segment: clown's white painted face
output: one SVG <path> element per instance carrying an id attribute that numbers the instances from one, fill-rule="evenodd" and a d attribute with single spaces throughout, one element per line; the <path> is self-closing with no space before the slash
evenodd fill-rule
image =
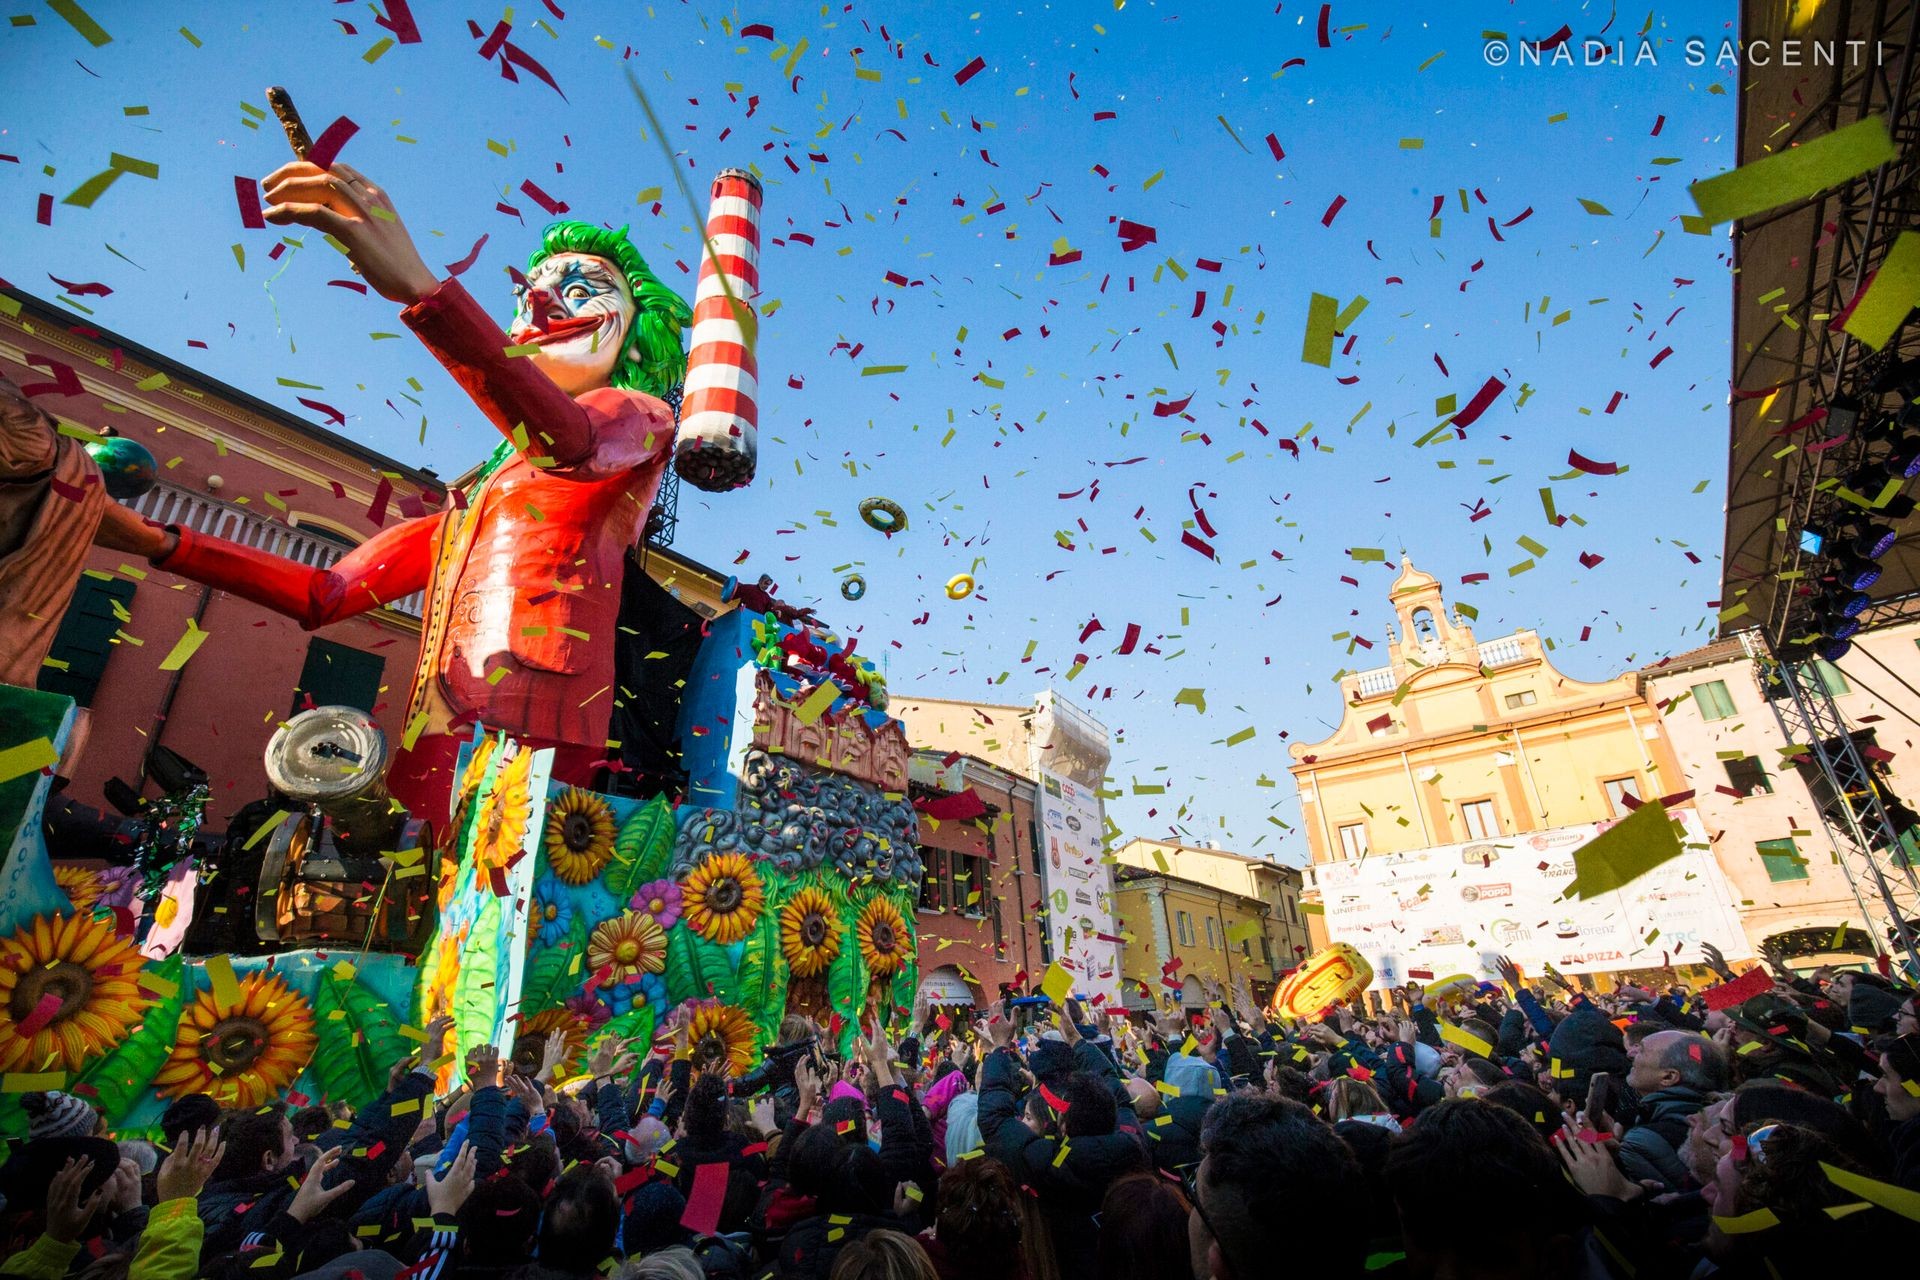
<path id="1" fill-rule="evenodd" d="M 509 334 L 514 345 L 537 344 L 541 350 L 530 359 L 570 396 L 608 385 L 636 312 L 630 285 L 621 272 L 604 258 L 564 252 L 544 260 L 526 276 L 526 286 L 516 286 L 516 314 Z"/>

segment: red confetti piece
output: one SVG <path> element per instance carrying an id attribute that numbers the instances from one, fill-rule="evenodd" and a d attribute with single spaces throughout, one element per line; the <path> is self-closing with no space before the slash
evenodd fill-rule
<path id="1" fill-rule="evenodd" d="M 1651 131 L 1650 136 L 1659 136 L 1664 125 L 1665 119 L 1664 114 L 1659 114 Z"/>
<path id="2" fill-rule="evenodd" d="M 408 0 L 387 0 L 387 13 L 385 17 L 376 16 L 375 23 L 394 34 L 397 42 L 402 45 L 420 43 L 422 38 L 415 20 L 410 11 Z"/>
<path id="3" fill-rule="evenodd" d="M 1583 567 L 1590 569 L 1603 562 L 1604 557 L 1595 553 L 1583 552 L 1578 557 Z"/>
<path id="4" fill-rule="evenodd" d="M 1572 34 L 1570 26 L 1564 25 L 1555 33 L 1546 39 L 1534 44 L 1535 49 L 1542 52 L 1549 51 L 1556 48 L 1570 39 Z"/>
<path id="5" fill-rule="evenodd" d="M 1266 136 L 1265 141 L 1276 161 L 1283 161 L 1286 155 L 1275 133 L 1270 133 Z"/>
<path id="6" fill-rule="evenodd" d="M 1333 201 L 1328 207 L 1321 220 L 1323 227 L 1330 227 L 1335 218 L 1347 202 L 1344 195 L 1337 195 Z"/>
<path id="7" fill-rule="evenodd" d="M 74 282 L 65 280 L 49 273 L 48 278 L 61 287 L 65 292 L 78 296 L 107 296 L 113 293 L 112 288 L 104 284 L 95 282 Z"/>
<path id="8" fill-rule="evenodd" d="M 1212 546 L 1195 535 L 1189 530 L 1182 530 L 1182 543 L 1210 559 L 1218 559 Z"/>
<path id="9" fill-rule="evenodd" d="M 1505 388 L 1505 383 L 1496 377 L 1489 377 L 1465 408 L 1448 420 L 1449 424 L 1460 427 L 1472 426 Z"/>
<path id="10" fill-rule="evenodd" d="M 1121 655 L 1126 655 L 1132 653 L 1142 633 L 1140 625 L 1136 623 L 1128 623 L 1121 644 L 1116 652 Z"/>
<path id="11" fill-rule="evenodd" d="M 331 287 L 339 287 L 348 289 L 364 295 L 368 289 L 363 282 L 344 280 L 333 280 L 326 283 Z"/>
<path id="12" fill-rule="evenodd" d="M 327 417 L 331 425 L 344 427 L 345 423 L 344 413 L 329 404 L 305 397 L 296 397 L 299 403 Z"/>
<path id="13" fill-rule="evenodd" d="M 21 1036 L 31 1037 L 49 1023 L 59 1012 L 63 1004 L 61 996 L 56 993 L 45 994 L 28 1016 L 17 1024 L 17 1031 Z"/>
<path id="14" fill-rule="evenodd" d="M 382 476 L 367 512 L 368 520 L 377 525 L 383 525 L 386 517 L 388 504 L 393 494 L 393 485 L 390 477 Z"/>
<path id="15" fill-rule="evenodd" d="M 473 266 L 490 235 L 489 233 L 482 235 L 476 242 L 468 254 L 456 263 L 448 264 L 445 268 L 449 275 L 457 277 Z"/>
<path id="16" fill-rule="evenodd" d="M 775 39 L 775 31 L 772 26 L 764 23 L 757 23 L 742 28 L 740 34 L 742 38 L 760 38 L 770 40 Z"/>
<path id="17" fill-rule="evenodd" d="M 1330 4 L 1322 4 L 1319 14 L 1317 28 L 1317 43 L 1320 48 L 1330 48 Z"/>
<path id="18" fill-rule="evenodd" d="M 262 229 L 267 225 L 263 218 L 259 187 L 256 180 L 248 176 L 236 175 L 233 180 L 237 202 L 243 227 L 250 229 Z"/>
<path id="19" fill-rule="evenodd" d="M 1183 413 L 1194 398 L 1194 394 L 1190 394 L 1180 400 L 1169 402 L 1155 402 L 1153 409 L 1154 417 L 1170 417 Z"/>
<path id="20" fill-rule="evenodd" d="M 55 380 L 50 383 L 36 383 L 20 387 L 21 394 L 29 398 L 46 394 L 73 396 L 82 394 L 83 390 L 76 373 L 70 366 L 48 357 L 28 355 L 25 362 L 33 367 L 43 369 L 52 374 Z"/>
<path id="21" fill-rule="evenodd" d="M 1672 353 L 1672 348 L 1668 346 L 1662 349 L 1650 362 L 1650 368 L 1658 368 Z"/>
<path id="22" fill-rule="evenodd" d="M 984 57 L 976 56 L 953 76 L 956 85 L 964 85 L 985 67 Z"/>
<path id="23" fill-rule="evenodd" d="M 529 179 L 523 181 L 519 190 L 551 216 L 561 216 L 569 212 L 569 206 L 564 202 L 555 200 Z"/>
<path id="24" fill-rule="evenodd" d="M 333 121 L 313 143 L 308 155 L 309 162 L 324 170 L 330 168 L 346 144 L 358 132 L 359 126 L 349 118 L 342 116 Z"/>
<path id="25" fill-rule="evenodd" d="M 36 220 L 39 225 L 52 226 L 53 197 L 48 193 L 41 193 L 38 197 Z"/>
<path id="26" fill-rule="evenodd" d="M 1613 414 L 1624 397 L 1624 392 L 1615 391 L 1604 411 L 1605 414 Z"/>
<path id="27" fill-rule="evenodd" d="M 1757 967 L 1732 981 L 1704 989 L 1700 994 L 1703 1002 L 1711 1010 L 1722 1010 L 1738 1005 L 1755 996 L 1766 994 L 1772 987 L 1772 981 L 1765 967 Z"/>
<path id="28" fill-rule="evenodd" d="M 1599 476 L 1610 476 L 1618 474 L 1619 470 L 1618 464 L 1610 462 L 1599 462 L 1586 458 L 1577 451 L 1569 449 L 1568 464 L 1583 473 Z"/>

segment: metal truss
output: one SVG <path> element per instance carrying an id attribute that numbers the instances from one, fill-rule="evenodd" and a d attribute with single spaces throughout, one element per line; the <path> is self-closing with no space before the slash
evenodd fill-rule
<path id="1" fill-rule="evenodd" d="M 1860 752 L 1852 733 L 1813 661 L 1781 662 L 1760 632 L 1742 632 L 1742 645 L 1753 662 L 1760 690 L 1773 709 L 1788 744 L 1810 751 L 1831 791 L 1826 804 L 1815 794 L 1816 805 L 1877 952 L 1894 956 L 1903 952 L 1913 975 L 1920 975 L 1920 957 L 1910 922 L 1920 915 L 1920 883 L 1883 802 L 1882 780 Z"/>
<path id="2" fill-rule="evenodd" d="M 1882 384 L 1888 372 L 1920 351 L 1920 326 L 1906 325 L 1884 349 L 1876 353 L 1830 323 L 1856 296 L 1902 231 L 1920 229 L 1920 112 L 1913 109 L 1917 24 L 1914 0 L 1881 0 L 1852 7 L 1862 18 L 1846 25 L 1847 34 L 1861 36 L 1888 55 L 1838 70 L 1826 99 L 1805 111 L 1795 125 L 1768 140 L 1775 154 L 1793 145 L 1802 133 L 1814 137 L 1874 115 L 1885 120 L 1897 151 L 1895 160 L 1836 189 L 1742 222 L 1746 235 L 1783 218 L 1804 215 L 1810 202 L 1818 213 L 1819 240 L 1801 255 L 1805 278 L 1800 305 L 1777 307 L 1781 325 L 1798 331 L 1782 387 L 1795 387 L 1794 407 L 1827 406 L 1851 399 L 1862 403 L 1861 426 L 1872 419 L 1882 396 L 1894 388 Z M 1779 462 L 1787 472 L 1779 509 L 1787 536 L 1781 546 L 1784 589 L 1775 591 L 1764 627 L 1776 647 L 1783 644 L 1806 596 L 1794 586 L 1811 578 L 1811 558 L 1798 547 L 1797 532 L 1833 513 L 1858 510 L 1835 492 L 1840 479 L 1867 462 L 1867 443 L 1857 430 L 1832 448 L 1794 450 Z M 1801 444 L 1834 434 L 1815 425 Z M 1781 338 L 1778 327 L 1758 340 L 1763 347 Z"/>
<path id="3" fill-rule="evenodd" d="M 670 463 L 651 509 L 642 540 L 648 546 L 664 549 L 672 546 L 677 528 L 681 478 Z"/>

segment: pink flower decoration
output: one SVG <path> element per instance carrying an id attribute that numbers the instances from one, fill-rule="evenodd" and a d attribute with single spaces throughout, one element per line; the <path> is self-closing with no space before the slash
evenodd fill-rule
<path id="1" fill-rule="evenodd" d="M 590 1030 L 596 1029 L 611 1018 L 611 1014 L 607 1007 L 593 995 L 582 993 L 566 1000 L 563 1005 L 568 1011 L 585 1018 Z"/>
<path id="2" fill-rule="evenodd" d="M 671 929 L 680 919 L 683 907 L 681 887 L 675 882 L 666 878 L 642 885 L 631 898 L 629 906 L 634 911 L 650 915 L 663 930 Z"/>

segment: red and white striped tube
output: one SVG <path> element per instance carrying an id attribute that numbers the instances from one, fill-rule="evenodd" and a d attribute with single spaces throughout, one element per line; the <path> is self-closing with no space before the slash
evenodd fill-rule
<path id="1" fill-rule="evenodd" d="M 717 492 L 746 486 L 754 476 L 757 454 L 757 364 L 752 338 L 733 311 L 721 278 L 739 301 L 751 308 L 759 293 L 759 264 L 762 187 L 750 172 L 726 168 L 714 180 L 693 314 L 693 329 L 674 457 L 676 470 L 690 485 Z"/>

